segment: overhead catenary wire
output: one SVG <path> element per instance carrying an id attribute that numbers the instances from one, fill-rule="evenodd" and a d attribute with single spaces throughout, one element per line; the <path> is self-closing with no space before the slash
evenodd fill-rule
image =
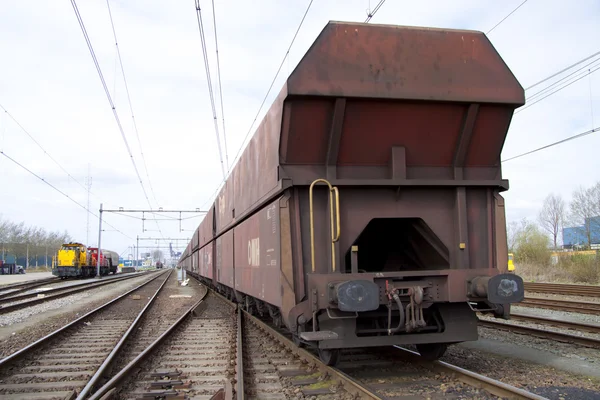
<path id="1" fill-rule="evenodd" d="M 578 74 L 585 73 L 585 69 L 591 69 L 597 66 L 596 64 L 600 62 L 600 58 L 599 58 L 581 67 L 567 75 L 549 85 L 535 93 L 531 95 L 527 96 L 527 102 L 537 97 L 539 97 L 554 89 L 572 77 L 576 78 Z"/>
<path id="2" fill-rule="evenodd" d="M 524 106 L 514 112 L 515 115 L 527 109 L 587 76 L 589 76 L 600 69 L 599 65 L 595 65 L 600 59 L 597 59 L 574 71 L 543 89 L 526 98 L 528 102 L 533 99 L 537 99 L 531 103 L 527 102 Z M 587 136 L 600 130 L 600 126 L 592 129 L 543 146 L 503 160 L 502 163 L 523 157 L 561 144 Z M 599 51 L 574 63 L 567 67 L 541 80 L 525 89 L 527 91 L 539 85 L 568 71 L 574 67 L 600 55 Z M 593 66 L 595 69 L 588 68 Z"/>
<path id="3" fill-rule="evenodd" d="M 196 13 L 198 25 L 202 48 L 203 57 L 206 71 L 208 88 L 212 110 L 215 131 L 223 177 L 225 180 L 226 174 L 224 166 L 219 134 L 218 121 L 217 117 L 213 91 L 211 79 L 210 69 L 208 59 L 207 49 L 201 13 L 200 0 L 196 0 Z"/>
<path id="4" fill-rule="evenodd" d="M 557 89 L 537 100 L 522 107 L 515 111 L 515 115 L 516 114 L 525 110 L 554 94 L 569 86 L 585 77 L 590 75 L 599 70 L 600 68 L 600 67 L 596 67 L 596 68 L 592 70 L 588 70 L 587 72 Z"/>
<path id="5" fill-rule="evenodd" d="M 92 58 L 111 108 L 119 130 L 129 155 L 144 195 L 149 206 L 152 210 L 152 207 L 138 169 L 130 147 L 126 137 L 119 117 L 105 80 L 100 66 L 96 56 L 90 39 L 75 0 L 71 0 L 72 5 L 79 24 Z M 156 222 L 157 227 L 162 234 L 159 224 Z"/>
<path id="6" fill-rule="evenodd" d="M 311 7 L 314 0 L 310 0 L 297 29 L 275 75 L 270 85 L 252 122 L 249 129 L 244 138 L 231 164 L 232 168 L 234 166 L 244 147 L 245 143 L 253 128 L 255 123 L 258 118 L 267 99 L 286 60 L 300 30 Z M 222 185 L 226 182 L 227 176 L 224 176 L 223 180 L 219 184 L 209 199 L 203 204 L 202 208 L 211 201 L 212 198 L 217 195 Z"/>
<path id="7" fill-rule="evenodd" d="M 91 215 L 99 219 L 99 216 L 91 211 L 86 207 L 61 190 L 59 189 L 48 181 L 26 167 L 22 164 L 11 157 L 4 151 L 0 149 L 0 154 L 12 162 L 50 187 L 67 198 L 72 202 L 86 211 Z M 133 240 L 134 239 L 125 234 L 121 231 L 112 225 L 104 221 L 103 221 L 106 225 L 112 228 L 117 232 L 128 238 Z"/>
<path id="8" fill-rule="evenodd" d="M 30 132 L 24 128 L 18 120 L 0 103 L 0 107 L 9 118 L 43 151 L 43 153 L 47 156 L 65 173 L 66 173 L 68 177 L 74 181 L 88 193 L 93 194 L 96 198 L 100 199 L 101 198 L 92 192 L 84 185 L 78 180 L 74 177 L 53 157 L 46 150 L 33 136 Z"/>
<path id="9" fill-rule="evenodd" d="M 580 133 L 552 143 L 526 152 L 506 159 L 501 161 L 503 163 L 509 161 L 531 154 L 551 147 L 570 141 L 587 136 L 595 132 L 600 131 L 600 126 L 592 129 L 585 132 Z"/>
<path id="10" fill-rule="evenodd" d="M 368 23 L 381 7 L 385 2 L 385 0 L 380 0 L 373 10 L 368 10 L 367 13 L 367 17 L 364 23 Z"/>
<path id="11" fill-rule="evenodd" d="M 246 135 L 245 136 L 240 147 L 237 152 L 232 165 L 235 165 L 237 159 L 244 147 L 245 142 L 251 133 L 253 128 L 268 97 L 285 62 L 301 28 L 310 9 L 314 0 L 310 0 L 310 1 L 296 31 L 273 79 L 262 101 L 258 111 L 255 116 Z"/>
<path id="12" fill-rule="evenodd" d="M 217 63 L 217 68 L 218 82 L 221 111 L 223 131 L 223 135 L 225 152 L 225 157 L 227 169 L 227 172 L 229 172 L 229 168 L 228 149 L 226 137 L 225 120 L 222 89 L 221 79 L 220 64 L 219 52 L 218 47 L 218 39 L 216 18 L 216 14 L 214 0 L 212 0 L 213 22 L 215 38 L 216 57 Z"/>
<path id="13" fill-rule="evenodd" d="M 520 8 L 529 0 L 524 0 L 521 4 L 514 9 L 506 16 L 493 27 L 488 31 L 487 30 L 486 35 L 488 35 L 497 27 L 501 24 L 507 19 Z"/>
<path id="14" fill-rule="evenodd" d="M 109 0 L 106 0 L 110 21 L 116 48 L 117 56 L 123 78 L 124 82 L 125 89 L 130 110 L 134 129 L 138 143 L 143 164 L 150 189 L 154 200 L 157 205 L 159 204 L 154 191 L 149 174 L 146 161 L 141 142 L 133 109 L 125 72 L 118 42 L 116 31 L 115 27 L 109 2 Z"/>
<path id="15" fill-rule="evenodd" d="M 580 60 L 573 64 L 541 80 L 526 88 L 525 90 L 529 90 L 561 74 L 582 63 L 599 55 L 600 55 L 600 51 L 597 52 L 584 58 L 585 59 Z"/>

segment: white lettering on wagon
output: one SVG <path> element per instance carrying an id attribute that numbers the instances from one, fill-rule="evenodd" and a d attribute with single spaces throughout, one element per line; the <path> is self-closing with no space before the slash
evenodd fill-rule
<path id="1" fill-rule="evenodd" d="M 258 237 L 248 241 L 248 262 L 249 266 L 259 267 L 260 265 L 260 248 L 259 239 Z"/>

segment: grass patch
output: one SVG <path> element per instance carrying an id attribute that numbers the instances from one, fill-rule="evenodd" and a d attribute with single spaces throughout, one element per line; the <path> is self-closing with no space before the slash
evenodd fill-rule
<path id="1" fill-rule="evenodd" d="M 306 389 L 324 389 L 329 388 L 335 385 L 336 383 L 335 381 L 331 380 L 324 380 L 313 384 L 306 387 Z"/>
<path id="2" fill-rule="evenodd" d="M 600 283 L 600 259 L 595 256 L 579 255 L 569 256 L 561 256 L 556 264 L 548 263 L 518 263 L 515 267 L 515 273 L 522 277 L 525 281 L 545 283 L 563 283 L 590 284 L 594 285 Z"/>
<path id="3" fill-rule="evenodd" d="M 293 380 L 302 380 L 313 379 L 320 378 L 318 377 L 322 374 L 318 371 L 311 374 L 295 376 L 294 375 Z"/>

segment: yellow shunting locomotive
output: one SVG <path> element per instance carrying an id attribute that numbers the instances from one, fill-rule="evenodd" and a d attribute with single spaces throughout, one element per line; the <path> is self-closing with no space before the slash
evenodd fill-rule
<path id="1" fill-rule="evenodd" d="M 74 277 L 91 277 L 96 276 L 98 259 L 98 249 L 94 248 L 87 248 L 84 244 L 76 242 L 70 242 L 62 245 L 58 252 L 55 265 L 52 269 L 53 275 L 63 278 Z M 100 252 L 100 275 L 107 275 L 111 272 L 116 274 L 118 262 L 118 254 L 112 251 L 102 249 Z"/>

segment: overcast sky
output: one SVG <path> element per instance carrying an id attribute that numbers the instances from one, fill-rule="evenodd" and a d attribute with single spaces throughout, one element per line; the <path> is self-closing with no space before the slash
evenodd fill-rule
<path id="1" fill-rule="evenodd" d="M 173 209 L 206 208 L 222 178 L 193 0 L 109 0 L 138 130 L 155 198 L 147 179 L 116 54 L 106 0 L 78 0 L 78 6 L 152 206 Z M 89 164 L 92 177 L 90 207 L 96 213 L 102 200 L 104 207 L 149 208 L 69 0 L 11 1 L 4 1 L 0 18 L 0 103 L 74 179 L 84 185 Z M 229 161 L 234 159 L 307 6 L 308 0 L 252 1 L 228 0 L 215 2 Z M 495 47 L 524 88 L 599 50 L 600 3 L 596 1 L 529 0 L 488 35 Z M 569 199 L 573 190 L 600 180 L 600 132 L 586 137 L 506 163 L 502 175 L 511 182 L 506 194 L 508 221 L 535 217 L 545 196 L 553 191 Z M 504 159 L 600 125 L 600 73 L 592 74 L 514 116 L 502 155 Z M 86 211 L 0 155 L 0 213 L 3 218 L 56 230 L 67 230 L 75 240 L 86 242 Z M 425 0 L 419 1 L 387 0 L 370 22 L 488 31 L 519 5 L 523 0 Z M 0 109 L 0 149 L 80 203 L 87 205 L 87 192 L 47 156 L 4 111 Z M 259 117 L 260 121 L 287 77 L 329 20 L 364 21 L 367 8 L 376 6 L 377 0 L 315 0 L 270 96 Z M 106 228 L 102 246 L 121 253 L 135 243 L 135 237 L 160 237 L 155 224 L 150 219 L 144 226 L 152 231 L 142 232 L 142 221 L 107 213 L 106 220 L 129 237 Z M 213 82 L 217 82 L 211 1 L 201 0 Z M 159 221 L 163 237 L 190 237 L 201 218 L 185 220 L 180 233 L 178 222 Z M 98 220 L 90 218 L 90 244 L 97 244 Z M 544 88 L 547 83 L 525 92 L 529 96 Z M 217 98 L 219 121 L 222 116 Z"/>

